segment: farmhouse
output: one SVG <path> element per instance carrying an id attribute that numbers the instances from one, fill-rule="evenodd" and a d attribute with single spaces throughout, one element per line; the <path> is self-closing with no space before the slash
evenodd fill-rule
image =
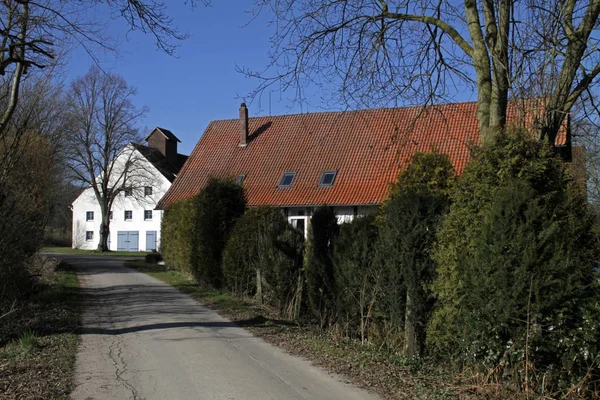
<path id="1" fill-rule="evenodd" d="M 124 186 L 113 202 L 109 216 L 110 222 L 109 249 L 121 251 L 152 251 L 160 248 L 160 229 L 163 212 L 155 209 L 157 202 L 168 190 L 188 156 L 177 153 L 177 143 L 181 141 L 169 130 L 157 127 L 146 137 L 147 145 L 130 143 L 119 153 L 112 164 L 119 173 L 114 173 L 114 185 Z M 97 248 L 100 235 L 101 211 L 92 187 L 87 187 L 72 204 L 73 222 L 72 247 L 89 250 Z M 123 173 L 123 165 L 129 165 L 128 170 Z"/>
<path id="2" fill-rule="evenodd" d="M 476 115 L 477 103 L 469 102 L 426 107 L 387 108 L 354 111 L 330 112 L 248 118 L 248 110 L 245 104 L 241 105 L 238 119 L 217 120 L 210 123 L 174 183 L 157 205 L 158 209 L 165 209 L 176 202 L 197 194 L 211 177 L 232 178 L 245 187 L 249 206 L 276 206 L 282 208 L 293 225 L 306 231 L 310 216 L 315 207 L 322 205 L 332 206 L 340 222 L 374 211 L 383 201 L 401 169 L 409 162 L 415 153 L 435 151 L 449 155 L 458 173 L 462 172 L 469 158 L 469 147 L 480 142 Z M 539 113 L 529 100 L 526 114 L 516 103 L 509 108 L 509 120 L 530 125 Z M 567 135 L 562 135 L 562 148 L 571 148 Z"/>

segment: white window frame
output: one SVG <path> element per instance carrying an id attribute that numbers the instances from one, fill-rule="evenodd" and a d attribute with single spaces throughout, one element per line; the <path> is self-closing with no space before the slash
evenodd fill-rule
<path id="1" fill-rule="evenodd" d="M 94 219 L 94 211 L 86 211 L 86 221 L 93 221 Z M 91 215 L 91 219 L 90 217 Z"/>
<path id="2" fill-rule="evenodd" d="M 153 218 L 153 210 L 144 210 L 144 220 L 147 221 L 151 221 Z M 150 217 L 151 218 L 147 218 L 147 213 L 149 213 Z"/>
<path id="3" fill-rule="evenodd" d="M 144 196 L 147 197 L 152 196 L 153 194 L 153 187 L 151 186 L 145 186 L 144 189 Z"/>
<path id="4" fill-rule="evenodd" d="M 127 221 L 132 221 L 133 217 L 133 211 L 131 210 L 124 210 L 124 220 Z M 130 213 L 130 218 L 127 218 L 127 213 Z"/>
<path id="5" fill-rule="evenodd" d="M 93 241 L 94 232 L 92 231 L 86 231 L 86 241 Z"/>
<path id="6" fill-rule="evenodd" d="M 307 238 L 308 232 L 308 228 L 309 218 L 311 217 L 305 216 L 290 216 L 288 217 L 288 221 L 292 226 L 297 227 L 297 220 L 304 220 L 304 237 Z"/>

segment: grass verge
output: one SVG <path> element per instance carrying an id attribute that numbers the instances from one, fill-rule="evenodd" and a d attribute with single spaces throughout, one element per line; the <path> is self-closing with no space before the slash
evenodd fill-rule
<path id="1" fill-rule="evenodd" d="M 73 378 L 78 340 L 76 331 L 80 325 L 80 306 L 77 277 L 73 271 L 62 268 L 52 277 L 42 282 L 34 293 L 22 302 L 18 309 L 0 321 L 0 399 L 66 399 L 73 388 Z"/>
<path id="2" fill-rule="evenodd" d="M 133 257 L 146 256 L 149 252 L 136 252 L 114 251 L 103 252 L 95 250 L 90 250 L 74 249 L 70 247 L 44 247 L 39 251 L 45 253 L 70 254 L 92 255 L 101 256 L 126 256 Z"/>
<path id="3" fill-rule="evenodd" d="M 371 345 L 364 345 L 356 341 L 337 338 L 330 333 L 324 332 L 310 325 L 303 325 L 288 321 L 279 320 L 271 310 L 260 306 L 250 300 L 237 298 L 228 293 L 204 288 L 177 271 L 166 270 L 164 266 L 148 264 L 142 261 L 128 261 L 126 265 L 152 276 L 192 296 L 202 304 L 217 311 L 270 343 L 278 346 L 290 353 L 308 359 L 329 371 L 343 375 L 352 383 L 375 392 L 385 399 L 451 399 L 476 397 L 455 388 L 450 378 L 439 370 L 430 369 L 425 363 L 419 362 Z"/>

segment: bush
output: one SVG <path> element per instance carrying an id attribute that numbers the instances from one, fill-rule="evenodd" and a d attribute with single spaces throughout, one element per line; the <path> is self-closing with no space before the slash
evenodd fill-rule
<path id="1" fill-rule="evenodd" d="M 163 260 L 163 259 L 160 253 L 153 252 L 145 255 L 145 262 L 151 264 L 155 264 Z"/>
<path id="2" fill-rule="evenodd" d="M 432 287 L 439 301 L 428 328 L 428 342 L 436 354 L 462 366 L 480 367 L 487 365 L 495 369 L 494 379 L 506 378 L 522 387 L 526 384 L 539 391 L 556 390 L 579 381 L 590 371 L 594 374 L 593 361 L 599 350 L 598 343 L 597 272 L 598 240 L 592 230 L 593 219 L 580 188 L 574 187 L 562 163 L 545 144 L 531 141 L 522 133 L 501 136 L 494 145 L 479 150 L 452 194 L 453 206 L 438 233 L 438 242 L 434 255 L 438 275 Z"/>
<path id="3" fill-rule="evenodd" d="M 192 237 L 195 233 L 196 215 L 195 197 L 173 204 L 165 213 L 161 226 L 162 237 L 161 244 L 161 253 L 167 266 L 172 269 L 180 271 L 189 276 L 193 276 L 192 256 L 193 252 L 192 247 Z"/>
<path id="4" fill-rule="evenodd" d="M 345 223 L 340 226 L 339 236 L 335 240 L 335 245 L 333 255 L 335 284 L 337 296 L 335 307 L 338 324 L 347 337 L 359 337 L 363 342 L 368 338 L 369 328 L 373 319 L 374 308 L 379 296 L 381 281 L 381 277 L 376 260 L 376 254 L 378 231 L 375 221 L 375 216 L 358 217 L 349 223 Z"/>
<path id="5" fill-rule="evenodd" d="M 257 271 L 260 271 L 261 281 L 261 300 L 276 307 L 282 316 L 291 317 L 297 316 L 297 302 L 301 300 L 298 290 L 298 281 L 302 265 L 304 240 L 302 233 L 296 230 L 288 223 L 280 210 L 272 207 L 259 207 L 248 210 L 237 222 L 223 253 L 223 272 L 226 286 L 239 295 L 255 295 L 257 291 Z"/>
<path id="6" fill-rule="evenodd" d="M 411 357 L 424 352 L 425 329 L 433 304 L 433 300 L 428 287 L 433 279 L 435 270 L 431 252 L 435 239 L 435 234 L 449 206 L 448 193 L 453 184 L 455 177 L 451 161 L 447 156 L 435 153 L 429 154 L 417 153 L 405 171 L 399 175 L 397 184 L 392 188 L 390 198 L 383 204 L 380 228 L 382 277 L 381 281 L 382 295 L 380 310 L 389 323 L 387 325 L 392 328 L 403 328 L 405 354 Z"/>
<path id="7" fill-rule="evenodd" d="M 222 286 L 222 274 L 221 265 L 223 249 L 236 220 L 243 214 L 246 206 L 246 200 L 242 187 L 231 180 L 221 180 L 213 178 L 198 195 L 174 205 L 167 211 L 163 220 L 163 237 L 161 250 L 169 267 L 193 275 L 198 282 L 217 288 Z"/>
<path id="8" fill-rule="evenodd" d="M 46 138 L 40 135 L 26 134 L 20 143 L 10 143 L 11 137 L 7 136 L 6 141 L 0 144 L 0 158 L 7 157 L 5 161 L 13 158 L 6 155 L 13 151 L 12 156 L 18 155 L 15 164 L 9 170 L 4 170 L 0 190 L 0 316 L 10 310 L 26 294 L 34 288 L 37 272 L 30 268 L 31 258 L 39 249 L 42 243 L 44 230 L 56 192 L 58 177 L 54 149 Z"/>
<path id="9" fill-rule="evenodd" d="M 322 206 L 315 210 L 310 224 L 305 263 L 305 269 L 309 306 L 313 315 L 318 319 L 322 328 L 334 323 L 336 292 L 335 294 L 334 275 L 332 257 L 335 239 L 339 231 L 336 217 L 331 207 Z"/>
<path id="10" fill-rule="evenodd" d="M 199 282 L 218 288 L 222 286 L 222 271 L 221 267 L 222 253 L 230 233 L 234 226 L 237 219 L 244 213 L 246 206 L 246 200 L 243 188 L 232 180 L 211 179 L 196 199 L 196 221 L 192 238 L 192 266 L 194 275 Z"/>

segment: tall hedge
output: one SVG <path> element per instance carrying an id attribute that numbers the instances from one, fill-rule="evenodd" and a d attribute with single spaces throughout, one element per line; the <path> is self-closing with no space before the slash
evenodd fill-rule
<path id="1" fill-rule="evenodd" d="M 170 268 L 180 271 L 190 276 L 193 276 L 192 259 L 192 241 L 191 239 L 194 234 L 196 219 L 196 198 L 194 197 L 187 200 L 176 203 L 166 210 L 161 225 L 162 238 L 160 250 L 166 265 Z"/>
<path id="2" fill-rule="evenodd" d="M 302 233 L 291 226 L 286 220 L 281 210 L 273 207 L 258 207 L 250 209 L 238 220 L 223 252 L 223 272 L 226 286 L 238 295 L 252 296 L 256 294 L 258 285 L 260 282 L 262 300 L 278 309 L 281 315 L 290 318 L 296 316 L 301 296 L 299 289 L 299 280 L 303 260 L 304 238 Z M 261 276 L 261 282 L 257 281 L 257 276 Z"/>
<path id="3" fill-rule="evenodd" d="M 184 202 L 175 205 L 168 210 L 163 221 L 163 231 L 162 250 L 164 254 L 165 263 L 171 267 L 193 275 L 198 282 L 217 288 L 222 287 L 222 269 L 221 265 L 223 248 L 236 221 L 244 212 L 246 205 L 246 198 L 242 187 L 231 180 L 225 180 L 212 178 L 198 195 Z"/>
<path id="4" fill-rule="evenodd" d="M 380 230 L 380 246 L 382 270 L 382 296 L 379 307 L 388 320 L 390 328 L 402 328 L 404 332 L 404 347 L 406 355 L 411 357 L 424 352 L 425 333 L 433 302 L 429 287 L 434 277 L 435 268 L 431 253 L 434 245 L 436 232 L 449 207 L 449 192 L 455 180 L 454 168 L 448 156 L 436 153 L 417 153 L 406 169 L 399 174 L 398 181 L 393 187 L 389 198 L 382 207 Z"/>
<path id="5" fill-rule="evenodd" d="M 434 353 L 460 366 L 481 367 L 486 365 L 493 369 L 495 379 L 510 379 L 514 383 L 540 392 L 558 390 L 581 380 L 589 371 L 593 372 L 594 358 L 598 356 L 598 277 L 597 273 L 598 239 L 592 228 L 593 220 L 581 189 L 574 185 L 563 164 L 545 144 L 529 140 L 526 133 L 518 132 L 500 136 L 496 143 L 477 152 L 452 194 L 453 205 L 438 234 L 435 254 L 437 277 L 432 285 L 438 303 L 428 327 L 428 342 Z"/>
<path id="6" fill-rule="evenodd" d="M 322 206 L 315 210 L 311 220 L 305 260 L 305 278 L 307 285 L 308 304 L 313 316 L 317 318 L 323 328 L 334 322 L 336 297 L 334 275 L 333 258 L 334 243 L 339 231 L 337 219 L 332 207 Z"/>
<path id="7" fill-rule="evenodd" d="M 333 259 L 336 298 L 335 309 L 337 323 L 346 337 L 359 337 L 363 342 L 369 338 L 369 330 L 375 317 L 376 304 L 379 299 L 381 290 L 381 276 L 377 261 L 377 249 L 378 229 L 375 223 L 375 216 L 371 215 L 357 218 L 340 226 L 339 235 L 335 240 Z"/>

